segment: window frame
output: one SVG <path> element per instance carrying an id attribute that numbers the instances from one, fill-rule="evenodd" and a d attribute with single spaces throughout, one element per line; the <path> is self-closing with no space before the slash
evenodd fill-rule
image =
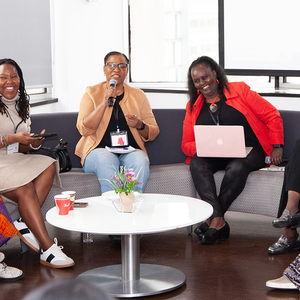
<path id="1" fill-rule="evenodd" d="M 269 70 L 259 69 L 255 70 L 245 69 L 227 69 L 224 65 L 225 56 L 224 49 L 224 0 L 218 0 L 218 26 L 219 58 L 219 63 L 224 69 L 228 76 L 236 76 L 240 80 L 244 81 L 248 77 L 253 76 L 257 77 L 268 76 L 270 81 L 274 87 L 275 91 L 267 87 L 268 91 L 267 94 L 279 96 L 287 95 L 290 93 L 284 87 L 281 91 L 282 84 L 286 84 L 286 77 L 300 77 L 300 70 Z M 130 61 L 128 77 L 128 83 L 133 87 L 140 88 L 147 92 L 158 93 L 164 92 L 165 93 L 187 93 L 188 89 L 187 82 L 133 82 L 131 76 L 131 44 L 130 21 L 130 0 L 123 0 L 124 26 L 123 25 L 124 35 L 124 49 L 127 49 L 127 53 Z M 293 89 L 291 92 L 291 96 L 300 94 L 300 85 L 287 84 L 289 89 Z M 282 80 L 279 78 L 282 77 Z"/>

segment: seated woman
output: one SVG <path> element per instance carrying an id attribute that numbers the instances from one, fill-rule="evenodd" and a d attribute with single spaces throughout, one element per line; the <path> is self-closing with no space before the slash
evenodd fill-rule
<path id="1" fill-rule="evenodd" d="M 22 236 L 14 226 L 11 218 L 1 197 L 0 195 L 0 246 L 7 243 L 7 241 L 16 235 Z M 12 281 L 20 279 L 24 276 L 23 271 L 18 269 L 18 268 L 7 266 L 4 262 L 5 257 L 4 253 L 0 252 L 0 280 L 5 281 Z"/>
<path id="2" fill-rule="evenodd" d="M 195 187 L 202 200 L 206 201 L 213 206 L 213 213 L 210 219 L 200 225 L 194 232 L 199 235 L 200 241 L 205 244 L 211 244 L 219 240 L 227 240 L 231 232 L 228 224 L 224 219 L 224 215 L 231 204 L 243 190 L 249 173 L 265 166 L 265 156 L 270 156 L 273 165 L 281 164 L 283 151 L 283 123 L 279 113 L 276 108 L 242 82 L 236 83 L 229 83 L 223 69 L 211 58 L 203 56 L 197 59 L 190 65 L 188 73 L 188 84 L 190 100 L 186 107 L 186 114 L 183 126 L 182 152 L 189 157 L 185 163 L 190 163 L 190 169 Z M 246 146 L 253 148 L 246 158 L 229 158 L 197 157 L 194 130 L 194 125 L 242 125 L 244 129 Z M 219 195 L 217 195 L 213 174 L 219 170 L 226 170 L 221 186 Z"/>
<path id="3" fill-rule="evenodd" d="M 276 242 L 268 248 L 268 253 L 273 254 L 282 254 L 287 252 L 292 249 L 299 249 L 300 247 L 299 235 L 297 232 L 297 227 L 300 226 L 300 215 L 299 211 L 300 207 L 299 205 L 300 195 L 300 140 L 297 140 L 292 153 L 287 164 L 285 168 L 284 180 L 282 188 L 281 196 L 278 213 L 278 218 L 273 221 L 272 223 L 275 228 L 284 228 L 282 234 Z"/>
<path id="4" fill-rule="evenodd" d="M 101 186 L 101 194 L 114 189 L 112 185 L 109 181 L 117 169 L 122 166 L 133 169 L 137 175 L 139 171 L 138 181 L 143 183 L 140 185 L 136 185 L 135 190 L 143 191 L 149 176 L 149 161 L 144 142 L 154 140 L 159 133 L 159 129 L 148 100 L 145 94 L 141 90 L 133 88 L 124 83 L 124 81 L 128 73 L 128 68 L 129 60 L 124 54 L 117 52 L 110 52 L 105 56 L 103 70 L 107 80 L 94 86 L 88 87 L 81 101 L 77 123 L 77 127 L 82 137 L 77 144 L 75 154 L 80 157 L 84 172 L 96 174 Z M 115 146 L 114 141 L 110 136 L 117 137 L 125 141 L 128 139 L 129 145 L 136 149 L 133 152 L 120 154 L 113 153 L 106 149 L 106 146 L 111 147 Z M 115 87 L 111 85 L 111 79 L 116 81 Z"/>
<path id="5" fill-rule="evenodd" d="M 60 181 L 58 167 L 58 162 L 47 156 L 41 155 L 24 154 L 29 151 L 39 149 L 43 142 L 41 138 L 34 138 L 30 132 L 29 97 L 26 92 L 22 71 L 17 63 L 10 59 L 0 59 L 0 120 L 1 124 L 0 133 L 0 154 L 1 160 L 0 169 L 2 175 L 0 181 L 0 193 L 4 196 L 12 201 L 17 203 L 21 217 L 20 219 L 14 222 L 15 227 L 19 230 L 28 245 L 37 252 L 41 249 L 40 263 L 56 268 L 62 268 L 74 265 L 74 261 L 68 257 L 61 251 L 61 247 L 57 245 L 57 240 L 52 241 L 48 235 L 40 208 L 43 204 L 50 189 L 53 183 L 60 185 Z"/>

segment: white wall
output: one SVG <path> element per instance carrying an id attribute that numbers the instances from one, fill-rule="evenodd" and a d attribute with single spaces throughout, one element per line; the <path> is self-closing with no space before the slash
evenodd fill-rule
<path id="1" fill-rule="evenodd" d="M 123 0 L 111 0 L 107 1 L 99 0 L 93 2 L 89 2 L 85 0 L 51 0 L 52 9 L 53 49 L 53 96 L 58 98 L 58 103 L 39 107 L 32 108 L 32 113 L 48 111 L 78 111 L 81 98 L 85 91 L 86 86 L 95 84 L 104 80 L 103 69 L 103 60 L 105 55 L 109 52 L 113 50 L 124 52 L 123 25 Z"/>
<path id="2" fill-rule="evenodd" d="M 113 50 L 119 51 L 128 54 L 127 42 L 126 29 L 123 11 L 123 5 L 127 5 L 125 0 L 97 0 L 90 2 L 86 0 L 51 0 L 52 9 L 53 73 L 53 96 L 58 98 L 58 103 L 35 107 L 31 108 L 31 113 L 70 111 L 78 111 L 81 98 L 85 91 L 86 86 L 92 85 L 105 80 L 103 73 L 103 59 L 106 54 Z M 146 93 L 153 108 L 185 108 L 187 101 L 187 94 Z M 267 99 L 279 109 L 294 110 L 300 110 L 300 98 L 276 97 L 268 97 Z"/>

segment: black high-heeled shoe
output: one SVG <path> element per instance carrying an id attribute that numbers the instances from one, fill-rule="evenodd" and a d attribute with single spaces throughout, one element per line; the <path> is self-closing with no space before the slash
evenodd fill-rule
<path id="1" fill-rule="evenodd" d="M 202 244 L 213 244 L 218 240 L 224 241 L 228 239 L 230 235 L 230 228 L 227 222 L 225 220 L 225 225 L 220 229 L 218 230 L 214 228 L 210 228 L 203 234 L 199 236 L 199 240 L 200 240 Z"/>
<path id="2" fill-rule="evenodd" d="M 202 222 L 199 226 L 195 228 L 194 233 L 199 236 L 202 234 L 203 234 L 209 229 L 209 225 L 205 222 Z"/>

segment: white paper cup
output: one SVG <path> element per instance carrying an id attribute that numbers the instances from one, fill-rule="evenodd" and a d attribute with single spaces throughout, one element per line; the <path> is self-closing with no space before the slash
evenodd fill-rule
<path id="1" fill-rule="evenodd" d="M 65 191 L 61 193 L 64 195 L 70 195 L 70 206 L 69 210 L 74 210 L 74 206 L 75 196 L 76 192 L 74 191 Z"/>

